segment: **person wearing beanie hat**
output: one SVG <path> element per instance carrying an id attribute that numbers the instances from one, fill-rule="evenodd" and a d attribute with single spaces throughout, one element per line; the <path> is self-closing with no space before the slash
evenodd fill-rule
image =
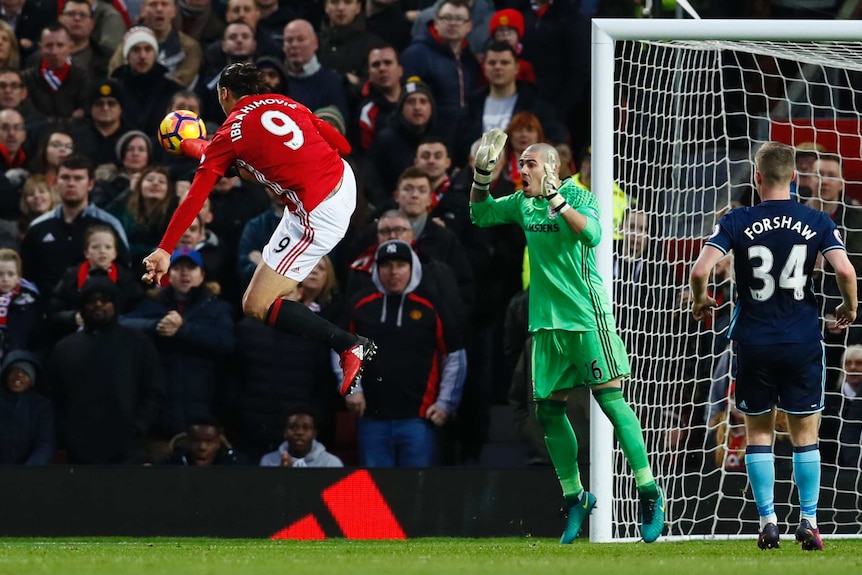
<path id="1" fill-rule="evenodd" d="M 98 299 L 104 303 L 115 303 L 119 294 L 118 289 L 116 284 L 108 278 L 104 276 L 92 276 L 85 281 L 79 292 L 79 309 L 82 309 L 94 300 Z"/>
<path id="2" fill-rule="evenodd" d="M 176 0 L 143 0 L 138 21 L 139 26 L 133 26 L 127 31 L 123 42 L 118 45 L 109 63 L 108 70 L 110 76 L 127 61 L 126 41 L 132 31 L 138 32 L 140 27 L 148 28 L 153 34 L 158 46 L 155 50 L 159 63 L 165 67 L 165 75 L 185 88 L 190 88 L 197 78 L 203 62 L 203 52 L 200 43 L 194 38 L 175 27 L 177 12 Z"/>
<path id="3" fill-rule="evenodd" d="M 144 44 L 149 46 L 156 55 L 159 51 L 159 44 L 153 31 L 149 28 L 145 26 L 134 26 L 128 30 L 124 36 L 122 46 L 122 55 L 124 61 L 129 62 L 129 55 L 132 49 L 139 44 Z"/>
<path id="4" fill-rule="evenodd" d="M 162 63 L 165 59 L 164 51 L 154 30 L 146 26 L 135 26 L 126 33 L 120 52 L 121 64 L 111 73 L 111 77 L 119 82 L 124 93 L 123 108 L 124 116 L 133 129 L 138 129 L 148 134 L 155 134 L 165 114 L 172 95 L 186 87 L 170 77 L 169 68 Z"/>
<path id="5" fill-rule="evenodd" d="M 279 59 L 272 56 L 263 55 L 255 60 L 255 64 L 261 73 L 263 81 L 267 83 L 272 93 L 286 95 L 288 87 L 288 78 L 283 63 Z"/>
<path id="6" fill-rule="evenodd" d="M 154 344 L 145 332 L 119 324 L 116 300 L 118 288 L 107 276 L 95 276 L 86 280 L 80 293 L 79 308 L 84 328 L 63 338 L 53 346 L 45 369 L 52 388 L 57 420 L 64 422 L 58 431 L 58 438 L 64 446 L 70 464 L 139 464 L 145 462 L 147 437 L 162 411 L 166 395 L 163 367 Z"/>
<path id="7" fill-rule="evenodd" d="M 389 201 L 403 170 L 413 165 L 416 152 L 422 139 L 429 135 L 436 135 L 436 117 L 437 113 L 434 98 L 429 87 L 419 77 L 410 77 L 404 85 L 398 105 L 398 114 L 391 117 L 389 125 L 381 129 L 368 150 L 367 159 L 366 194 L 370 202 L 376 207 L 380 207 Z"/>
<path id="8" fill-rule="evenodd" d="M 56 445 L 53 412 L 50 400 L 37 393 L 35 389 L 41 365 L 37 355 L 25 350 L 16 350 L 11 352 L 4 358 L 0 378 L 0 450 L 0 465 L 48 465 L 55 455 Z"/>
<path id="9" fill-rule="evenodd" d="M 432 107 L 435 106 L 435 101 L 434 96 L 429 86 L 418 76 L 411 76 L 406 81 L 402 89 L 398 104 L 399 110 L 402 108 L 409 96 L 415 93 L 424 94 L 428 99 Z"/>
<path id="10" fill-rule="evenodd" d="M 343 116 L 337 107 L 333 106 L 327 106 L 314 111 L 317 116 L 331 125 L 342 135 L 346 136 L 346 124 Z"/>
<path id="11" fill-rule="evenodd" d="M 150 161 L 153 155 L 153 148 L 152 141 L 146 133 L 140 130 L 130 130 L 122 135 L 118 140 L 115 147 L 116 161 L 121 164 L 125 163 L 125 158 L 130 146 L 135 138 L 140 138 L 145 146 L 147 159 L 141 168 L 145 167 Z"/>
<path id="12" fill-rule="evenodd" d="M 524 21 L 523 17 L 519 11 L 511 8 L 507 8 L 494 13 L 490 21 L 489 28 L 492 40 L 512 43 L 510 36 L 514 33 L 516 36 L 515 42 L 519 43 L 524 34 Z"/>
<path id="13" fill-rule="evenodd" d="M 116 163 L 116 148 L 119 138 L 130 129 L 123 117 L 124 96 L 122 86 L 115 78 L 96 83 L 90 90 L 88 108 L 89 113 L 82 124 L 74 127 L 71 132 L 77 151 L 91 159 L 94 166 Z"/>
<path id="14" fill-rule="evenodd" d="M 517 57 L 518 71 L 516 80 L 536 83 L 535 73 L 532 64 L 522 57 L 523 46 L 521 41 L 524 35 L 524 17 L 519 11 L 509 8 L 494 13 L 489 26 L 492 42 L 503 42 L 512 46 Z"/>
<path id="15" fill-rule="evenodd" d="M 209 143 L 203 140 L 184 140 L 181 145 L 184 154 L 201 160 L 185 198 L 176 209 L 156 249 L 143 260 L 146 271 L 141 280 L 159 284 L 169 270 L 171 254 L 202 208 L 219 179 L 231 168 L 238 164 L 241 177 L 264 183 L 281 198 L 286 207 L 279 225 L 262 251 L 261 258 L 242 300 L 244 313 L 281 331 L 326 343 L 339 355 L 343 374 L 339 390 L 344 395 L 350 392 L 364 364 L 377 351 L 373 342 L 348 332 L 316 314 L 300 302 L 285 300 L 311 272 L 323 256 L 332 251 L 346 234 L 356 205 L 356 179 L 350 164 L 340 156 L 350 154 L 351 146 L 336 129 L 316 116 L 306 107 L 288 97 L 271 94 L 258 69 L 250 63 L 235 63 L 226 67 L 219 77 L 217 91 L 220 105 L 227 118 Z"/>
<path id="16" fill-rule="evenodd" d="M 123 98 L 123 89 L 120 83 L 113 79 L 107 79 L 103 81 L 95 83 L 90 90 L 88 100 L 90 107 L 95 106 L 100 100 L 105 99 L 112 100 L 121 106 Z"/>

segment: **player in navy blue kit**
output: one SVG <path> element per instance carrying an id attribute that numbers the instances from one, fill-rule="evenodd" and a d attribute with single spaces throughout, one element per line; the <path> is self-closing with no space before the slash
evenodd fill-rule
<path id="1" fill-rule="evenodd" d="M 744 415 L 748 442 L 745 461 L 760 519 L 759 548 L 779 548 L 779 533 L 774 505 L 774 457 L 772 451 L 776 407 L 787 413 L 793 450 L 793 475 L 800 497 L 800 523 L 794 536 L 804 550 L 823 550 L 816 515 L 820 484 L 820 455 L 818 444 L 820 413 L 824 407 L 825 358 L 820 321 L 811 279 L 818 253 L 822 253 L 835 272 L 843 301 L 835 310 L 836 327 L 845 328 L 855 320 L 857 307 L 856 273 L 849 260 L 840 233 L 828 215 L 792 201 L 789 187 L 794 177 L 795 157 L 793 148 L 777 142 L 767 142 L 755 155 L 755 185 L 762 201 L 758 206 L 733 209 L 720 219 L 694 265 L 690 279 L 694 319 L 703 320 L 717 303 L 706 293 L 709 276 L 716 263 L 733 250 L 738 297 L 728 336 L 736 342 L 737 357 L 736 404 Z"/>

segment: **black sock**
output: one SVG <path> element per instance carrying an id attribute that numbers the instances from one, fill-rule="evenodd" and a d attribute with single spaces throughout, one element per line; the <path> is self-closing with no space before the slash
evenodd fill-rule
<path id="1" fill-rule="evenodd" d="M 338 354 L 354 346 L 357 340 L 356 336 L 345 331 L 313 312 L 301 303 L 282 299 L 277 299 L 268 310 L 266 317 L 266 324 L 279 330 L 329 344 Z"/>

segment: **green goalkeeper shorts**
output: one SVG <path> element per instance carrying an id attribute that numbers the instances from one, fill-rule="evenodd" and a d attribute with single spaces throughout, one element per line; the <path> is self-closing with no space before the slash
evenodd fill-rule
<path id="1" fill-rule="evenodd" d="M 578 386 L 593 386 L 612 381 L 629 375 L 631 370 L 623 341 L 616 333 L 604 331 L 576 332 L 561 330 L 539 330 L 534 334 L 532 348 L 532 371 L 533 395 L 535 399 L 547 399 L 554 391 L 569 390 Z"/>

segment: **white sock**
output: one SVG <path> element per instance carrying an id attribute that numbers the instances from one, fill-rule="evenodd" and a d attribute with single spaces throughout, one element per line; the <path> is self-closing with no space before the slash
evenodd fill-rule
<path id="1" fill-rule="evenodd" d="M 772 523 L 777 526 L 777 515 L 773 513 L 767 516 L 761 516 L 759 519 L 760 527 L 761 532 L 767 524 Z"/>
<path id="2" fill-rule="evenodd" d="M 801 519 L 809 520 L 808 521 L 813 529 L 818 529 L 817 525 L 816 516 L 811 516 L 803 515 L 802 514 Z"/>

